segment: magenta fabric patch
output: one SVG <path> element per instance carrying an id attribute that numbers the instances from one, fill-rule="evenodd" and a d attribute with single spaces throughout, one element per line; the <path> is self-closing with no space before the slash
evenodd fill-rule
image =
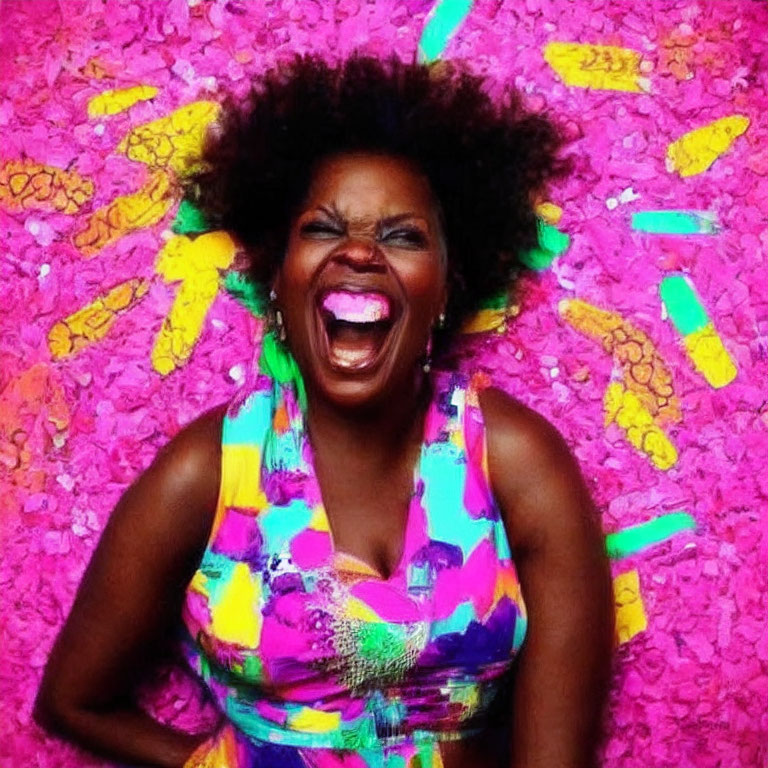
<path id="1" fill-rule="evenodd" d="M 169 231 L 179 205 L 173 180 L 195 152 L 222 92 L 246 93 L 250 78 L 293 52 L 317 51 L 334 57 L 353 51 L 464 60 L 476 71 L 517 84 L 532 110 L 549 111 L 567 125 L 575 170 L 540 209 L 554 241 L 540 271 L 526 278 L 507 331 L 470 337 L 462 353 L 462 367 L 481 371 L 559 427 L 581 463 L 608 535 L 677 511 L 691 515 L 697 527 L 638 529 L 630 535 L 634 553 L 615 562 L 619 642 L 602 761 L 608 768 L 762 766 L 768 761 L 768 536 L 766 525 L 768 490 L 768 284 L 765 261 L 768 241 L 768 4 L 751 0 L 683 0 L 631 6 L 614 0 L 448 3 L 409 0 L 313 2 L 5 0 L 0 7 L 0 241 L 0 544 L 0 648 L 0 763 L 43 768 L 97 767 L 106 763 L 46 735 L 31 722 L 32 704 L 43 666 L 110 510 L 124 489 L 180 427 L 242 387 L 259 335 L 258 323 L 220 287 L 234 254 L 228 238 L 210 234 L 204 243 Z M 143 696 L 157 716 L 186 728 L 203 728 L 214 716 L 186 671 L 173 666 Z"/>

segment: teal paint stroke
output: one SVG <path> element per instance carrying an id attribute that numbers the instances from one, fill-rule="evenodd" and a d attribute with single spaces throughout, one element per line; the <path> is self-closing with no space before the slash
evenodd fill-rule
<path id="1" fill-rule="evenodd" d="M 709 317 L 697 296 L 690 281 L 684 275 L 669 275 L 662 280 L 660 286 L 660 296 L 669 316 L 678 332 L 684 337 L 704 327 L 709 321 Z"/>
<path id="2" fill-rule="evenodd" d="M 538 218 L 537 222 L 538 246 L 520 255 L 521 262 L 531 269 L 540 271 L 549 267 L 555 258 L 567 250 L 571 242 L 571 237 Z"/>
<path id="3" fill-rule="evenodd" d="M 653 545 L 664 541 L 683 530 L 693 530 L 697 527 L 695 521 L 689 513 L 679 511 L 660 516 L 647 522 L 627 528 L 617 532 L 609 534 L 605 537 L 607 555 L 614 560 L 625 558 Z"/>
<path id="4" fill-rule="evenodd" d="M 473 5 L 473 0 L 439 0 L 433 7 L 428 16 L 419 43 L 419 59 L 425 63 L 430 63 L 438 59 L 442 54 L 450 39 L 467 17 Z"/>
<path id="5" fill-rule="evenodd" d="M 678 235 L 701 234 L 710 235 L 719 232 L 716 214 L 712 212 L 685 210 L 658 210 L 632 213 L 631 225 L 632 229 L 652 234 L 674 234 Z"/>

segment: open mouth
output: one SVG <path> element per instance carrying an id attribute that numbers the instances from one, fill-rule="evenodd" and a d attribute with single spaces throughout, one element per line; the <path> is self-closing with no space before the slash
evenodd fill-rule
<path id="1" fill-rule="evenodd" d="M 373 367 L 379 359 L 394 323 L 392 302 L 387 295 L 376 291 L 359 292 L 346 289 L 332 289 L 322 294 L 319 303 L 319 312 L 325 333 L 329 362 L 333 367 L 347 371 L 362 371 Z"/>

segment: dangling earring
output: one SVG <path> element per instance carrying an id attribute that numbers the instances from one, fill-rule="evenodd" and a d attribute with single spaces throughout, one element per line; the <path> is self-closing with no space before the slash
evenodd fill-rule
<path id="1" fill-rule="evenodd" d="M 429 374 L 431 370 L 432 364 L 432 356 L 431 358 L 433 344 L 432 335 L 430 334 L 427 344 L 424 357 L 424 361 L 422 365 L 422 369 L 425 374 Z"/>
<path id="2" fill-rule="evenodd" d="M 446 316 L 444 312 L 441 312 L 438 316 L 437 323 L 436 321 L 435 327 L 439 330 L 445 329 Z"/>
<path id="3" fill-rule="evenodd" d="M 281 310 L 277 308 L 276 303 L 277 295 L 274 289 L 271 289 L 269 296 L 270 303 L 267 320 L 269 329 L 275 332 L 275 334 L 280 342 L 285 342 L 287 337 L 285 326 Z"/>

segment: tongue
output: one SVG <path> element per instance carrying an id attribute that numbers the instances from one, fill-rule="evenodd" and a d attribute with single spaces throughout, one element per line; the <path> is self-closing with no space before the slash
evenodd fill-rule
<path id="1" fill-rule="evenodd" d="M 339 290 L 328 292 L 322 302 L 322 308 L 333 315 L 334 319 L 348 322 L 369 323 L 388 319 L 390 314 L 389 301 L 385 295 L 375 292 L 357 293 Z"/>

